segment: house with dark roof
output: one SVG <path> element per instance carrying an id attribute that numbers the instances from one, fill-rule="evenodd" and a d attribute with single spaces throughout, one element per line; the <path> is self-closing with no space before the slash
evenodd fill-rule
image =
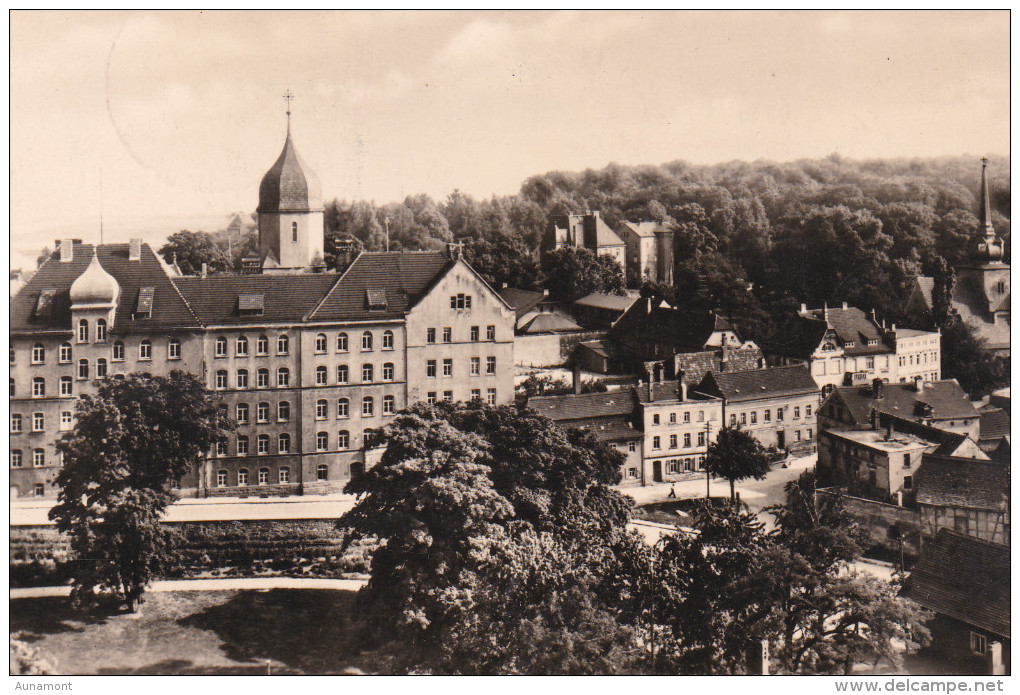
<path id="1" fill-rule="evenodd" d="M 571 311 L 576 321 L 585 327 L 597 329 L 608 329 L 638 300 L 637 296 L 626 295 L 622 296 L 602 293 L 592 293 L 575 301 L 571 306 Z"/>
<path id="2" fill-rule="evenodd" d="M 884 326 L 878 320 L 874 311 L 867 313 L 843 303 L 841 307 L 810 309 L 802 303 L 800 311 L 762 345 L 767 361 L 773 365 L 803 364 L 808 366 L 814 379 L 825 395 L 838 386 L 869 385 L 876 377 L 886 383 L 911 383 L 919 376 L 925 381 L 938 381 L 941 377 L 940 333 Z"/>
<path id="3" fill-rule="evenodd" d="M 988 160 L 982 160 L 981 187 L 979 199 L 979 224 L 969 246 L 968 261 L 955 268 L 955 281 L 951 290 L 951 306 L 993 353 L 1008 357 L 1010 348 L 1010 265 L 1004 262 L 1004 243 L 995 231 L 991 221 L 991 209 L 986 172 Z M 924 328 L 932 328 L 932 294 L 934 290 L 934 278 L 921 276 L 916 279 L 904 308 L 905 313 L 915 325 Z"/>
<path id="4" fill-rule="evenodd" d="M 618 262 L 622 271 L 626 266 L 626 257 L 625 244 L 603 219 L 598 211 L 592 211 L 582 214 L 566 214 L 555 219 L 540 245 L 540 254 L 566 247 L 589 249 L 599 255 L 609 256 Z"/>
<path id="5" fill-rule="evenodd" d="M 836 387 L 826 399 L 819 410 L 819 424 L 828 429 L 864 429 L 872 427 L 873 411 L 887 413 L 942 429 L 966 434 L 977 442 L 979 438 L 980 414 L 956 380 L 945 380 L 927 383 L 919 379 L 910 384 L 887 384 L 876 378 L 870 385 Z"/>
<path id="6" fill-rule="evenodd" d="M 626 245 L 626 271 L 628 283 L 633 287 L 638 287 L 646 280 L 669 285 L 673 283 L 673 230 L 655 222 L 637 222 L 623 221 L 618 228 L 618 235 Z"/>
<path id="7" fill-rule="evenodd" d="M 993 459 L 1009 463 L 1011 432 L 1010 431 L 1010 413 L 1006 410 L 989 405 L 980 408 L 978 445 Z"/>
<path id="8" fill-rule="evenodd" d="M 98 380 L 133 372 L 161 376 L 178 369 L 200 376 L 239 426 L 233 435 L 217 443 L 199 470 L 174 483 L 183 496 L 304 494 L 336 491 L 373 464 L 379 453 L 372 436 L 400 410 L 415 402 L 484 400 L 495 405 L 513 400 L 514 310 L 464 261 L 456 244 L 440 252 L 362 253 L 341 274 L 322 271 L 321 206 L 314 177 L 298 157 L 289 134 L 282 155 L 263 179 L 259 199 L 259 227 L 264 257 L 250 274 L 182 277 L 139 240 L 95 246 L 65 239 L 11 302 L 11 496 L 52 496 L 60 462 L 53 443 L 74 424 L 74 398 L 94 391 Z"/>
<path id="9" fill-rule="evenodd" d="M 708 373 L 696 388 L 697 392 L 720 398 L 723 404 L 723 417 L 726 425 L 747 431 L 764 446 L 788 450 L 802 451 L 813 448 L 817 431 L 818 389 L 805 366 L 792 366 L 734 372 Z"/>
<path id="10" fill-rule="evenodd" d="M 925 544 L 920 557 L 905 582 L 900 593 L 936 615 L 929 625 L 933 641 L 926 651 L 944 665 L 946 675 L 1004 675 L 1010 672 L 1010 546 L 991 542 L 944 528 Z"/>
<path id="11" fill-rule="evenodd" d="M 1010 545 L 1010 475 L 1008 463 L 927 454 L 922 457 L 922 465 L 915 479 L 915 499 L 919 510 L 922 535 L 933 538 L 942 529 L 950 529 L 997 543 Z"/>
<path id="12" fill-rule="evenodd" d="M 736 329 L 729 321 L 713 312 L 681 309 L 649 297 L 639 299 L 617 320 L 609 331 L 605 343 L 609 352 L 617 357 L 617 368 L 622 371 L 640 374 L 645 373 L 647 363 L 660 362 L 664 365 L 666 378 L 674 379 L 682 372 L 689 387 L 698 384 L 707 372 L 738 371 L 760 368 L 764 363 L 761 351 L 753 342 L 742 340 Z"/>

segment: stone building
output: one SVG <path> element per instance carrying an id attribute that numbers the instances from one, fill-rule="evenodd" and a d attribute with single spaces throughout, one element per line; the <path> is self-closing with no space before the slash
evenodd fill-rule
<path id="1" fill-rule="evenodd" d="M 626 269 L 626 245 L 602 218 L 599 211 L 591 211 L 583 214 L 569 214 L 557 218 L 541 242 L 540 249 L 542 254 L 565 247 L 586 248 L 600 255 L 610 256 L 620 264 L 621 270 Z"/>
<path id="2" fill-rule="evenodd" d="M 628 284 L 637 288 L 646 280 L 669 285 L 673 284 L 674 255 L 673 250 L 673 230 L 654 222 L 634 222 L 624 221 L 620 225 L 618 235 L 626 244 L 626 272 Z"/>
<path id="3" fill-rule="evenodd" d="M 888 327 L 878 321 L 874 311 L 869 314 L 843 303 L 841 307 L 815 309 L 811 310 L 802 304 L 799 313 L 761 347 L 769 363 L 775 365 L 803 364 L 808 366 L 816 383 L 825 396 L 837 386 L 867 385 L 877 378 L 887 383 L 911 383 L 918 375 L 926 381 L 938 381 L 941 377 L 941 335 L 937 332 L 898 328 L 894 324 Z"/>
<path id="4" fill-rule="evenodd" d="M 951 304 L 966 324 L 973 328 L 977 336 L 985 341 L 987 349 L 1002 356 L 1009 356 L 1010 346 L 1010 266 L 1004 262 L 1004 243 L 995 231 L 991 221 L 991 206 L 986 174 L 987 159 L 983 159 L 982 166 L 979 218 L 978 228 L 969 248 L 969 261 L 955 268 L 956 277 L 951 294 Z M 905 313 L 917 325 L 927 328 L 932 326 L 932 295 L 935 280 L 931 277 L 922 276 L 917 278 L 905 306 Z"/>
<path id="5" fill-rule="evenodd" d="M 995 543 L 1010 544 L 1010 471 L 1007 463 L 966 458 L 923 455 L 921 469 L 916 477 L 916 503 L 919 510 L 922 535 L 934 538 L 942 528 L 947 528 Z"/>
<path id="6" fill-rule="evenodd" d="M 11 495 L 54 496 L 52 484 L 60 465 L 53 441 L 73 425 L 74 398 L 95 388 L 95 380 L 137 371 L 161 376 L 178 369 L 200 376 L 238 423 L 237 431 L 216 445 L 199 469 L 177 483 L 183 495 L 315 493 L 336 490 L 373 463 L 372 435 L 398 411 L 416 401 L 482 399 L 498 405 L 513 400 L 514 312 L 451 247 L 445 252 L 363 253 L 341 274 L 321 272 L 321 212 L 315 178 L 297 157 L 288 131 L 283 153 L 260 185 L 259 224 L 265 273 L 181 278 L 143 243 L 91 245 L 66 239 L 11 302 Z"/>

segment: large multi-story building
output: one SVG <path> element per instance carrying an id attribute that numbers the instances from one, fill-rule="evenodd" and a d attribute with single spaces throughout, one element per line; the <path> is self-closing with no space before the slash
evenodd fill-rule
<path id="1" fill-rule="evenodd" d="M 589 249 L 597 254 L 610 256 L 619 263 L 622 271 L 626 268 L 626 247 L 624 242 L 605 222 L 598 211 L 591 211 L 584 214 L 568 214 L 555 219 L 551 227 L 542 240 L 540 250 L 543 254 L 566 247 Z"/>
<path id="2" fill-rule="evenodd" d="M 673 284 L 673 230 L 656 222 L 638 222 L 622 221 L 618 234 L 626 246 L 626 273 L 628 283 L 632 286 L 638 286 L 647 280 L 669 285 Z"/>
<path id="3" fill-rule="evenodd" d="M 464 261 L 455 245 L 443 252 L 363 253 L 341 274 L 322 272 L 321 199 L 315 178 L 297 156 L 289 132 L 283 153 L 262 181 L 259 194 L 259 226 L 263 274 L 181 277 L 141 241 L 94 246 L 66 239 L 11 301 L 11 496 L 50 496 L 60 463 L 53 442 L 74 424 L 74 398 L 95 389 L 95 380 L 133 372 L 163 375 L 178 369 L 200 376 L 237 424 L 237 431 L 217 445 L 198 469 L 177 483 L 183 495 L 315 493 L 336 490 L 373 463 L 372 434 L 408 404 L 419 401 L 480 399 L 497 405 L 513 400 L 514 310 Z"/>

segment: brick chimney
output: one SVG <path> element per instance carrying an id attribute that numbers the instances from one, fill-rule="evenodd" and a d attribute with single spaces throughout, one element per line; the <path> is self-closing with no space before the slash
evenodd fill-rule
<path id="1" fill-rule="evenodd" d="M 142 239 L 138 238 L 130 239 L 129 252 L 129 261 L 140 261 L 142 243 Z"/>
<path id="2" fill-rule="evenodd" d="M 872 394 L 874 399 L 879 400 L 883 398 L 883 383 L 882 379 L 877 377 L 872 380 Z"/>
<path id="3" fill-rule="evenodd" d="M 73 261 L 73 239 L 63 239 L 60 243 L 60 261 L 63 263 L 69 263 Z"/>
<path id="4" fill-rule="evenodd" d="M 682 402 L 687 401 L 687 386 L 684 381 L 685 373 L 684 369 L 677 372 L 677 391 L 678 399 Z"/>
<path id="5" fill-rule="evenodd" d="M 924 390 L 924 380 L 922 376 L 916 376 L 914 379 L 914 385 L 916 393 L 922 393 Z"/>
<path id="6" fill-rule="evenodd" d="M 579 364 L 574 364 L 572 370 L 572 375 L 573 391 L 574 395 L 581 395 L 582 389 L 581 369 Z"/>

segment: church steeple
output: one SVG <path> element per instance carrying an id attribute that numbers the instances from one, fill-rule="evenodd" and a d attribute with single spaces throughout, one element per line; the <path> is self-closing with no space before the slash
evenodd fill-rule
<path id="1" fill-rule="evenodd" d="M 979 205 L 979 223 L 972 247 L 972 258 L 979 263 L 986 263 L 1000 261 L 1003 257 L 1003 243 L 996 234 L 991 219 L 990 195 L 987 180 L 987 171 L 988 159 L 982 157 L 981 186 Z"/>

